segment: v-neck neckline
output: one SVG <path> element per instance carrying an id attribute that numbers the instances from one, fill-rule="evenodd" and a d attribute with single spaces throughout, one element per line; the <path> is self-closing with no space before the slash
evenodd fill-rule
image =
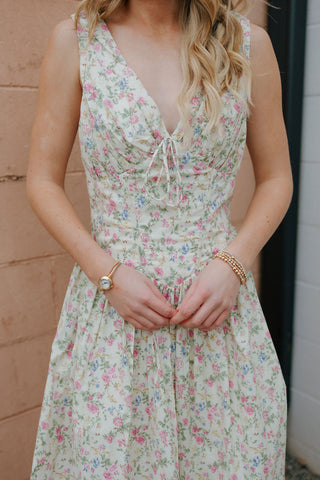
<path id="1" fill-rule="evenodd" d="M 112 34 L 106 21 L 100 18 L 101 26 L 104 25 L 108 34 L 113 47 L 117 52 L 118 55 L 121 59 L 127 70 L 131 72 L 131 73 L 139 84 L 141 89 L 143 90 L 156 111 L 161 125 L 165 133 L 166 138 L 171 138 L 175 136 L 179 132 L 181 128 L 182 122 L 181 117 L 179 120 L 174 130 L 170 134 L 167 128 L 157 103 L 150 94 L 144 85 L 140 78 L 132 67 L 131 68 L 118 46 Z"/>

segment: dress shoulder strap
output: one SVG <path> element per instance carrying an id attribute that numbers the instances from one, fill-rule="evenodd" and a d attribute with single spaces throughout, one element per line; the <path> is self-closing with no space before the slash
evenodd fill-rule
<path id="1" fill-rule="evenodd" d="M 82 84 L 84 84 L 85 75 L 86 71 L 86 66 L 87 66 L 90 48 L 89 39 L 89 31 L 87 17 L 85 11 L 81 10 L 79 13 L 77 29 L 77 34 L 79 50 L 80 60 L 80 73 Z M 75 12 L 70 15 L 73 21 L 75 21 Z"/>
<path id="2" fill-rule="evenodd" d="M 248 60 L 250 60 L 250 35 L 251 31 L 250 22 L 249 18 L 239 12 L 233 10 L 232 12 L 237 18 L 240 22 L 242 27 L 243 33 L 243 38 L 242 51 Z"/>

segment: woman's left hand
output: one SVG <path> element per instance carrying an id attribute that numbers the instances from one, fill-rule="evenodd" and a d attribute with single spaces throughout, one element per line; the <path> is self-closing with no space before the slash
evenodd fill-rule
<path id="1" fill-rule="evenodd" d="M 240 285 L 240 280 L 237 275 L 227 263 L 217 258 L 210 261 L 207 265 L 195 279 L 177 309 L 177 313 L 172 316 L 170 320 L 170 324 L 178 324 L 187 328 L 198 328 L 202 331 L 209 331 L 221 325 L 227 317 L 235 304 Z"/>

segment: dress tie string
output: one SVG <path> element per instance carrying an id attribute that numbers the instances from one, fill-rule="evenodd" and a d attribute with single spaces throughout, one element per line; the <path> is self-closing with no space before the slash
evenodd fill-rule
<path id="1" fill-rule="evenodd" d="M 153 154 L 150 162 L 147 168 L 144 179 L 144 184 L 147 185 L 150 170 L 153 164 L 157 161 L 161 161 L 161 168 L 160 173 L 153 185 L 159 185 L 163 171 L 165 169 L 167 187 L 164 195 L 155 196 L 149 191 L 150 197 L 157 201 L 163 201 L 168 206 L 178 206 L 182 199 L 182 189 L 181 176 L 179 170 L 179 165 L 177 159 L 177 147 L 176 142 L 170 135 L 162 139 Z M 173 169 L 175 173 L 176 185 L 176 201 L 171 203 L 172 192 L 172 188 L 170 174 L 170 169 Z M 171 160 L 173 167 L 169 167 L 169 162 Z M 168 200 L 165 200 L 166 196 Z"/>

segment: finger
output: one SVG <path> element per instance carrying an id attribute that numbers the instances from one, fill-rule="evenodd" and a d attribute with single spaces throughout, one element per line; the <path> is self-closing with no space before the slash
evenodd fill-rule
<path id="1" fill-rule="evenodd" d="M 141 317 L 136 318 L 130 317 L 127 319 L 137 328 L 149 331 L 151 330 L 151 331 L 157 328 L 156 326 L 155 326 L 150 322 L 146 319 L 142 317 L 140 318 Z"/>
<path id="2" fill-rule="evenodd" d="M 214 329 L 219 327 L 228 316 L 230 312 L 230 310 L 225 310 L 218 312 L 216 311 L 212 313 L 204 323 L 200 325 L 199 330 L 205 331 L 204 330 L 210 331 Z"/>
<path id="3" fill-rule="evenodd" d="M 180 325 L 184 327 L 197 327 L 203 324 L 208 318 L 211 315 L 213 307 L 208 305 L 208 302 L 202 304 L 198 310 L 192 316 L 187 319 L 180 322 Z"/>
<path id="4" fill-rule="evenodd" d="M 171 318 L 174 314 L 175 310 L 169 302 L 168 303 L 164 296 L 163 299 L 166 301 L 164 301 L 157 296 L 152 293 L 152 295 L 147 303 L 147 306 L 162 316 L 167 318 Z M 160 291 L 160 295 L 162 295 Z"/>
<path id="5" fill-rule="evenodd" d="M 170 319 L 159 314 L 155 311 L 152 309 L 146 306 L 139 311 L 139 316 L 146 319 L 151 322 L 154 326 L 156 326 L 160 328 L 164 326 L 168 326 L 169 324 Z"/>
<path id="6" fill-rule="evenodd" d="M 195 295 L 194 295 L 190 297 L 189 298 L 185 297 L 184 298 L 179 306 L 177 310 L 178 310 L 176 314 L 172 317 L 170 323 L 173 324 L 178 324 L 191 317 L 198 309 L 201 306 L 202 300 L 200 299 Z"/>
<path id="7" fill-rule="evenodd" d="M 150 284 L 152 292 L 153 292 L 158 299 L 166 305 L 168 305 L 170 306 L 172 310 L 172 315 L 175 311 L 175 310 L 170 302 L 159 289 L 151 280 L 151 284 Z"/>

